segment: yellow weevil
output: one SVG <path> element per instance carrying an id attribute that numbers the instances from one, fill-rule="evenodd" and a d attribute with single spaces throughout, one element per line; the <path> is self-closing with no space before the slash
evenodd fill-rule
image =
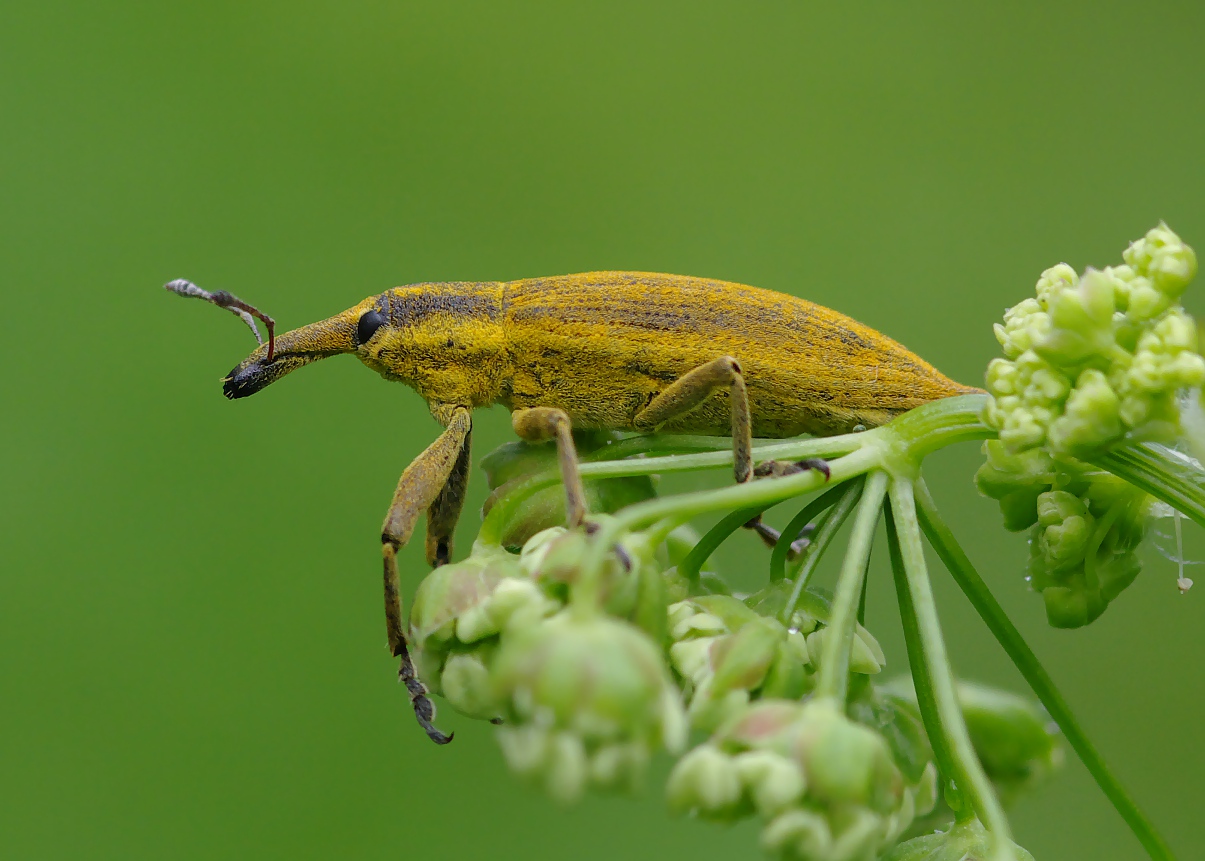
<path id="1" fill-rule="evenodd" d="M 176 293 L 205 299 L 239 314 L 255 332 L 254 315 L 267 323 L 270 340 L 237 365 L 222 382 L 225 396 L 234 399 L 251 395 L 301 366 L 335 354 L 352 353 L 385 378 L 410 384 L 427 402 L 444 432 L 403 471 L 382 527 L 386 627 L 390 651 L 396 657 L 420 724 L 437 743 L 451 740 L 432 725 L 434 709 L 410 661 L 403 629 L 396 554 L 411 536 L 421 512 L 427 511 L 426 556 L 432 566 L 447 563 L 468 477 L 472 408 L 499 403 L 511 411 L 514 431 L 526 441 L 556 440 L 570 526 L 580 524 L 586 514 L 571 428 L 732 435 L 737 483 L 754 477 L 751 439 L 831 434 L 880 425 L 902 412 L 939 398 L 977 390 L 953 382 L 897 342 L 835 311 L 791 296 L 739 284 L 682 276 L 633 272 L 596 272 L 507 282 L 451 282 L 405 285 L 366 299 L 344 312 L 275 337 L 271 318 L 222 290 L 211 294 L 182 279 L 165 286 Z M 748 524 L 771 543 L 779 536 L 755 519 Z M 761 464 L 757 475 L 775 472 L 774 465 Z"/>

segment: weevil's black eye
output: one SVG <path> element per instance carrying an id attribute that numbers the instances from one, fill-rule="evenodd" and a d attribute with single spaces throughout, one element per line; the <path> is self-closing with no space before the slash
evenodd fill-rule
<path id="1" fill-rule="evenodd" d="M 385 317 L 375 310 L 369 310 L 360 317 L 357 326 L 357 344 L 362 345 L 368 342 L 380 327 L 386 322 Z"/>

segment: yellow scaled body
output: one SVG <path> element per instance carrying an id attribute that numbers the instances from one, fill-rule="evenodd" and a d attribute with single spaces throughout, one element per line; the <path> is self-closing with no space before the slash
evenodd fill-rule
<path id="1" fill-rule="evenodd" d="M 281 373 L 265 373 L 264 385 L 296 366 L 332 353 L 353 352 L 384 377 L 411 384 L 443 420 L 449 406 L 477 407 L 499 402 L 511 409 L 538 406 L 561 408 L 577 427 L 637 430 L 633 420 L 655 395 L 692 369 L 726 354 L 740 362 L 748 389 L 753 435 L 763 437 L 839 433 L 860 425 L 871 427 L 930 400 L 975 390 L 953 382 L 903 346 L 855 320 L 805 300 L 750 286 L 683 276 L 628 272 L 598 272 L 509 282 L 459 282 L 410 285 L 371 298 L 338 316 L 280 336 L 275 362 Z M 671 431 L 728 434 L 730 410 L 725 393 L 719 392 L 704 404 L 662 426 Z M 372 309 L 386 321 L 367 343 L 356 344 L 356 322 Z M 232 372 L 227 394 L 238 397 L 262 385 L 231 385 L 264 354 L 263 348 Z"/>
<path id="2" fill-rule="evenodd" d="M 954 382 L 896 342 L 847 317 L 804 300 L 748 286 L 681 276 L 630 272 L 593 273 L 505 282 L 419 284 L 395 288 L 328 319 L 284 334 L 242 361 L 223 382 L 230 399 L 253 394 L 296 368 L 326 356 L 351 352 L 385 377 L 412 385 L 446 429 L 403 473 L 381 530 L 387 637 L 421 724 L 437 743 L 451 739 L 433 726 L 434 709 L 409 657 L 404 630 L 396 555 L 426 511 L 428 561 L 437 566 L 451 558 L 451 535 L 462 506 L 469 467 L 472 408 L 498 403 L 510 408 L 515 431 L 527 440 L 556 439 L 569 525 L 579 525 L 586 512 L 571 428 L 732 434 L 737 482 L 787 469 L 828 468 L 823 462 L 754 465 L 752 437 L 783 437 L 806 433 L 825 435 L 878 425 L 903 412 L 937 398 L 973 391 Z M 746 524 L 772 544 L 780 537 L 756 517 Z M 233 309 L 255 310 L 225 293 L 217 303 Z M 205 293 L 182 281 L 175 286 L 190 296 Z"/>

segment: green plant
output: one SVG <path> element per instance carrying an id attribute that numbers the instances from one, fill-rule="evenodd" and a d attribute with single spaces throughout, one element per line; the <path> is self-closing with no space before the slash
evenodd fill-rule
<path id="1" fill-rule="evenodd" d="M 685 436 L 580 436 L 581 472 L 596 513 L 582 530 L 562 529 L 555 454 L 550 447 L 515 443 L 492 454 L 484 464 L 496 489 L 469 559 L 434 570 L 420 587 L 409 625 L 420 669 L 434 690 L 467 715 L 496 721 L 510 767 L 566 802 L 588 790 L 631 788 L 657 749 L 680 756 L 667 785 L 671 807 L 709 819 L 761 818 L 763 848 L 780 857 L 820 861 L 988 858 L 998 861 L 1031 857 L 1014 843 L 1002 804 L 1057 767 L 1064 738 L 1155 860 L 1173 856 L 1108 769 L 944 522 L 920 474 L 925 455 L 953 443 L 982 440 L 986 461 L 975 478 L 982 492 L 1000 501 L 1006 529 L 1031 533 L 1030 575 L 1053 625 L 1075 627 L 1093 621 L 1139 573 L 1136 554 L 1158 501 L 1205 525 L 1205 474 L 1193 460 L 1169 449 L 1197 419 L 1195 393 L 1205 381 L 1205 362 L 1196 351 L 1196 327 L 1177 302 L 1197 268 L 1192 250 L 1162 224 L 1126 249 L 1124 265 L 1081 275 L 1062 264 L 1042 274 L 1035 296 L 1010 309 L 996 331 L 1006 356 L 988 367 L 986 393 L 931 402 L 877 429 L 842 436 L 760 444 L 756 460 L 826 459 L 828 468 L 722 488 L 657 497 L 648 475 L 731 466 L 728 440 Z M 949 667 L 924 553 L 926 539 L 1024 676 L 1045 711 L 1018 697 L 956 682 Z M 735 595 L 721 575 L 702 569 L 713 551 L 736 529 L 772 505 L 811 494 L 771 554 L 765 587 L 751 594 Z M 884 519 L 912 679 L 877 682 L 886 656 L 861 621 L 868 558 L 879 518 Z M 853 519 L 832 598 L 808 582 L 844 523 Z M 687 525 L 696 515 L 725 515 L 702 537 Z M 794 554 L 792 540 L 810 523 L 810 541 Z"/>

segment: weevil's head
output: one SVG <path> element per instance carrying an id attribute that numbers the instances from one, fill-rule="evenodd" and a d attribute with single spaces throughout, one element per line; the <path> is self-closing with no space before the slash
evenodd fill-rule
<path id="1" fill-rule="evenodd" d="M 227 398 L 236 399 L 254 394 L 296 369 L 332 355 L 361 352 L 376 333 L 387 321 L 382 296 L 373 296 L 335 316 L 287 332 L 275 339 L 275 349 L 272 358 L 268 360 L 268 345 L 262 346 L 237 365 L 223 380 L 223 393 Z"/>

